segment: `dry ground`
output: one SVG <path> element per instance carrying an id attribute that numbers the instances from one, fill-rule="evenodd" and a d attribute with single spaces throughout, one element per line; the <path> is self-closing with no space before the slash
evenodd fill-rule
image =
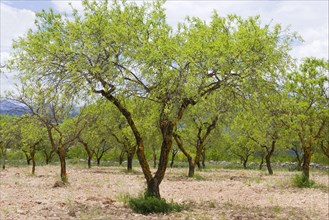
<path id="1" fill-rule="evenodd" d="M 177 213 L 172 213 L 164 215 L 154 214 L 146 216 L 134 213 L 122 203 L 120 198 L 127 194 L 136 195 L 144 190 L 144 179 L 140 170 L 136 168 L 134 173 L 126 173 L 123 167 L 95 167 L 87 169 L 76 166 L 68 166 L 70 184 L 64 187 L 53 188 L 54 184 L 58 179 L 59 166 L 42 166 L 37 168 L 35 176 L 30 175 L 30 167 L 13 167 L 0 171 L 0 220 L 8 220 L 29 219 L 33 220 L 42 219 L 144 219 L 299 219 L 317 219 L 324 220 L 329 219 L 328 175 L 323 172 L 312 172 L 312 178 L 319 184 L 317 188 L 305 189 L 292 188 L 291 179 L 295 172 L 276 172 L 273 176 L 269 176 L 263 171 L 214 169 L 198 172 L 195 178 L 185 178 L 187 170 L 182 168 L 168 168 L 166 176 L 160 187 L 162 197 L 168 200 L 187 204 L 190 209 Z"/>

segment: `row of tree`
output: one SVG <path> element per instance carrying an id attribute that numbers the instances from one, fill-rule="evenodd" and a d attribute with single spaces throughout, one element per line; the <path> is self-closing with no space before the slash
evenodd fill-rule
<path id="1" fill-rule="evenodd" d="M 78 142 L 85 148 L 89 159 L 108 148 L 114 140 L 121 144 L 128 157 L 128 165 L 131 169 L 131 160 L 135 152 L 146 180 L 148 195 L 160 197 L 159 185 L 163 180 L 174 142 L 186 157 L 189 164 L 189 176 L 193 176 L 194 170 L 205 156 L 205 146 L 217 126 L 221 128 L 218 137 L 241 148 L 236 154 L 246 150 L 256 144 L 265 158 L 269 172 L 273 173 L 270 164 L 271 157 L 277 146 L 292 146 L 293 141 L 298 141 L 304 152 L 303 174 L 309 179 L 309 167 L 314 150 L 318 145 L 328 154 L 328 120 L 329 116 L 328 71 L 328 61 L 308 58 L 297 68 L 289 53 L 292 42 L 296 39 L 296 35 L 278 25 L 262 25 L 259 17 L 242 18 L 235 15 L 220 17 L 215 11 L 209 24 L 196 17 L 188 18 L 174 29 L 167 24 L 163 0 L 139 4 L 122 1 L 107 2 L 83 1 L 84 15 L 74 9 L 71 15 L 64 15 L 43 11 L 37 15 L 36 26 L 25 35 L 14 42 L 12 57 L 7 67 L 19 72 L 18 77 L 21 83 L 17 91 L 7 96 L 29 107 L 31 113 L 19 120 L 31 120 L 38 125 L 40 133 L 45 134 L 52 150 L 58 154 L 61 164 L 61 176 L 63 181 L 67 181 L 65 155 L 68 148 Z M 153 148 L 153 157 L 159 157 L 156 173 L 152 174 L 145 152 L 145 148 Z M 83 106 L 77 116 L 70 118 L 72 110 L 78 103 Z M 29 147 L 39 145 L 37 138 L 25 144 Z"/>

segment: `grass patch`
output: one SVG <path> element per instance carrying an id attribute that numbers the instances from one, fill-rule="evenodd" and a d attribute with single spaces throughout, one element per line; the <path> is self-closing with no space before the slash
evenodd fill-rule
<path id="1" fill-rule="evenodd" d="M 315 186 L 315 182 L 314 181 L 307 178 L 302 174 L 303 175 L 297 174 L 293 176 L 292 182 L 293 186 L 300 188 L 311 188 Z"/>
<path id="2" fill-rule="evenodd" d="M 201 176 L 201 175 L 196 173 L 196 174 L 193 175 L 193 178 L 196 180 L 200 181 L 204 181 L 207 179 L 205 177 Z"/>
<path id="3" fill-rule="evenodd" d="M 118 199 L 122 201 L 131 208 L 134 212 L 146 215 L 152 213 L 161 213 L 178 212 L 187 209 L 187 206 L 172 202 L 168 202 L 164 199 L 160 199 L 155 197 L 150 196 L 140 195 L 137 197 L 130 197 L 130 196 L 126 194 L 127 195 L 123 195 Z"/>

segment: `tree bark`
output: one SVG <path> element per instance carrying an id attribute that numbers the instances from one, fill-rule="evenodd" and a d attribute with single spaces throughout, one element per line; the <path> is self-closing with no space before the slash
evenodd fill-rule
<path id="1" fill-rule="evenodd" d="M 132 166 L 133 158 L 133 154 L 129 153 L 127 155 L 127 169 L 128 171 L 132 171 Z"/>
<path id="2" fill-rule="evenodd" d="M 35 173 L 36 162 L 35 159 L 35 146 L 36 145 L 32 146 L 32 150 L 31 151 L 30 156 L 32 163 L 32 175 L 36 174 Z"/>
<path id="3" fill-rule="evenodd" d="M 276 142 L 276 138 L 273 140 L 272 141 L 271 148 L 269 149 L 266 147 L 265 147 L 267 151 L 267 156 L 266 154 L 265 159 L 268 171 L 270 175 L 273 175 L 273 170 L 271 166 L 271 156 L 273 155 L 275 148 Z"/>
<path id="4" fill-rule="evenodd" d="M 60 160 L 61 170 L 60 177 L 61 175 L 61 180 L 65 183 L 69 182 L 68 181 L 68 179 L 66 169 L 65 151 L 65 150 L 61 144 L 58 148 L 57 152 Z"/>
<path id="5" fill-rule="evenodd" d="M 88 156 L 88 168 L 91 168 L 91 162 L 92 158 L 89 154 Z"/>
<path id="6" fill-rule="evenodd" d="M 159 186 L 161 184 L 157 182 L 156 181 L 153 177 L 150 181 L 147 181 L 147 186 L 146 197 L 152 197 L 161 198 Z"/>
<path id="7" fill-rule="evenodd" d="M 193 177 L 195 172 L 195 164 L 193 160 L 191 159 L 189 160 L 188 161 L 189 164 L 188 177 Z"/>
<path id="8" fill-rule="evenodd" d="M 246 157 L 243 161 L 243 165 L 244 169 L 248 169 L 247 168 L 248 157 Z"/>
<path id="9" fill-rule="evenodd" d="M 310 164 L 312 153 L 312 151 L 310 147 L 305 147 L 304 150 L 304 161 L 302 166 L 303 170 L 303 174 L 306 178 L 308 181 L 309 177 L 309 170 Z"/>
<path id="10" fill-rule="evenodd" d="M 175 149 L 173 150 L 172 151 L 172 155 L 171 160 L 170 167 L 173 168 L 174 162 L 174 160 L 178 152 L 178 151 L 179 150 Z"/>

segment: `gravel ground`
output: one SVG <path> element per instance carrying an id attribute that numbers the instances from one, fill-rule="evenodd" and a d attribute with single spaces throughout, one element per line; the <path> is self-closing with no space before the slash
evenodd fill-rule
<path id="1" fill-rule="evenodd" d="M 291 179 L 297 172 L 277 172 L 272 176 L 268 176 L 265 171 L 241 170 L 209 169 L 196 173 L 194 178 L 186 178 L 187 170 L 182 168 L 168 168 L 165 178 L 160 186 L 162 197 L 167 200 L 185 204 L 190 208 L 181 212 L 166 214 L 151 214 L 146 216 L 132 212 L 129 208 L 125 206 L 120 198 L 128 194 L 133 196 L 142 193 L 145 186 L 144 178 L 140 169 L 135 168 L 133 173 L 127 173 L 122 167 L 95 167 L 88 169 L 77 166 L 68 166 L 69 184 L 63 187 L 52 187 L 59 179 L 59 167 L 49 165 L 37 167 L 35 176 L 31 176 L 29 167 L 11 167 L 0 171 L 0 220 L 8 220 L 29 219 L 33 220 L 42 219 L 105 219 L 203 219 L 315 219 L 324 220 L 329 219 L 329 176 L 324 172 L 311 172 L 311 178 L 317 182 L 316 188 L 304 189 L 299 189 L 292 186 Z"/>

